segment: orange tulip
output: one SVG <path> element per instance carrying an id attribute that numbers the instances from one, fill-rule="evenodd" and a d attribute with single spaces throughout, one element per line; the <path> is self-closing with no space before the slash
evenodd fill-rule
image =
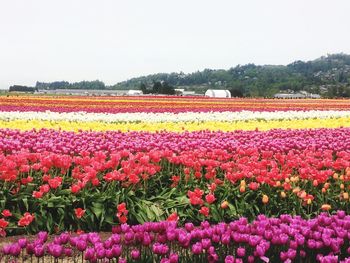
<path id="1" fill-rule="evenodd" d="M 286 194 L 283 190 L 280 194 L 282 198 L 286 198 Z"/>
<path id="2" fill-rule="evenodd" d="M 346 192 L 344 192 L 343 195 L 343 199 L 348 200 L 349 198 L 349 194 Z"/>
<path id="3" fill-rule="evenodd" d="M 292 182 L 296 182 L 299 181 L 299 177 L 298 176 L 295 176 L 291 177 L 290 181 Z"/>
<path id="4" fill-rule="evenodd" d="M 324 188 L 323 187 L 321 191 L 323 192 L 321 193 L 326 193 L 326 189 Z"/>
<path id="5" fill-rule="evenodd" d="M 293 193 L 297 194 L 298 193 L 300 192 L 300 188 L 298 187 L 297 187 L 293 189 Z"/>
<path id="6" fill-rule="evenodd" d="M 322 210 L 325 211 L 329 211 L 331 209 L 331 205 L 327 204 L 323 204 L 321 207 Z"/>
<path id="7" fill-rule="evenodd" d="M 301 191 L 300 191 L 298 195 L 299 195 L 300 198 L 304 199 L 306 196 L 307 195 L 305 191 L 303 190 Z"/>
<path id="8" fill-rule="evenodd" d="M 341 184 L 340 185 L 340 189 L 344 190 L 345 187 L 343 183 Z"/>
<path id="9" fill-rule="evenodd" d="M 339 177 L 338 173 L 334 173 L 333 175 L 333 179 L 337 180 Z"/>
<path id="10" fill-rule="evenodd" d="M 229 205 L 228 201 L 223 201 L 221 204 L 221 208 L 223 209 L 227 209 Z"/>
<path id="11" fill-rule="evenodd" d="M 269 200 L 268 196 L 264 194 L 262 198 L 263 205 L 264 204 L 266 204 L 270 201 Z"/>
<path id="12" fill-rule="evenodd" d="M 246 190 L 245 186 L 240 186 L 240 190 L 239 188 L 240 193 L 244 193 Z"/>

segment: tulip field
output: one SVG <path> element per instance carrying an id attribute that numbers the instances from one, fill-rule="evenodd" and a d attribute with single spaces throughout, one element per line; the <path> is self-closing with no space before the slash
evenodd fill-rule
<path id="1" fill-rule="evenodd" d="M 198 97 L 84 97 L 20 96 L 0 96 L 0 262 L 7 262 L 200 262 L 350 262 L 350 101 L 318 99 L 283 100 L 265 99 L 221 99 Z"/>

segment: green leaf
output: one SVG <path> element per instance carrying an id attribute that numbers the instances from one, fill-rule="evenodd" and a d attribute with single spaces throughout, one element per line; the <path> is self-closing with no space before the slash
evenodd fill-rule
<path id="1" fill-rule="evenodd" d="M 104 211 L 104 207 L 102 203 L 92 202 L 92 206 L 91 209 L 94 214 L 95 214 L 98 219 L 100 219 L 102 215 L 102 214 Z"/>

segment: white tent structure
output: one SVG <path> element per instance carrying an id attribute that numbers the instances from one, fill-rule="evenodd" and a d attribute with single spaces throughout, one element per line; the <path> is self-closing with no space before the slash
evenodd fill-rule
<path id="1" fill-rule="evenodd" d="M 205 96 L 209 97 L 218 98 L 231 98 L 231 94 L 229 90 L 219 90 L 213 89 L 209 89 L 205 92 Z"/>
<path id="2" fill-rule="evenodd" d="M 132 96 L 142 95 L 144 93 L 140 90 L 128 90 L 127 95 Z"/>

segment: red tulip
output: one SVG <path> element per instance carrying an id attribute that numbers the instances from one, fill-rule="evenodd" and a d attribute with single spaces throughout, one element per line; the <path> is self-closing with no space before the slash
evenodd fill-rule
<path id="1" fill-rule="evenodd" d="M 86 210 L 85 210 L 81 208 L 76 208 L 75 210 L 75 214 L 78 219 L 79 219 L 84 216 Z"/>

